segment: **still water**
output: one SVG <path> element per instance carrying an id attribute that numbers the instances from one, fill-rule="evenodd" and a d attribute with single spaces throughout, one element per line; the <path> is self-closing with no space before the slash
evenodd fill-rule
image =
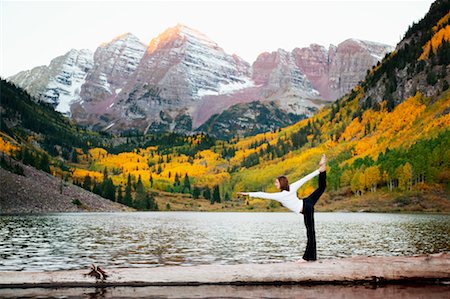
<path id="1" fill-rule="evenodd" d="M 248 263 L 268 263 L 299 260 L 304 252 L 306 241 L 306 234 L 302 218 L 292 213 L 208 213 L 186 212 L 143 212 L 139 213 L 63 213 L 38 215 L 0 216 L 0 271 L 20 270 L 27 271 L 45 271 L 67 269 L 83 269 L 92 263 L 108 267 L 142 267 L 170 265 L 229 264 Z M 450 215 L 343 213 L 315 213 L 318 253 L 318 258 L 335 258 L 359 255 L 407 255 L 446 252 L 450 252 Z"/>

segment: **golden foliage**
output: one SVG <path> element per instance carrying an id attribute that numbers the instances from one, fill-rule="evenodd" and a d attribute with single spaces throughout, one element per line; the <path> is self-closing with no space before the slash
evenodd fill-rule
<path id="1" fill-rule="evenodd" d="M 450 41 L 450 26 L 446 25 L 445 27 L 440 29 L 439 31 L 435 33 L 431 39 L 423 46 L 423 51 L 420 57 L 419 56 L 419 60 L 424 60 L 428 58 L 431 51 L 435 54 L 438 48 L 439 48 L 443 41 Z"/>
<path id="2" fill-rule="evenodd" d="M 17 146 L 13 145 L 11 141 L 12 141 L 10 137 L 0 132 L 0 151 L 8 155 L 10 155 L 15 151 L 17 150 Z"/>
<path id="3" fill-rule="evenodd" d="M 450 16 L 450 12 L 447 13 L 447 14 L 438 21 L 437 25 L 433 27 L 433 31 L 435 32 L 439 29 L 443 27 L 443 25 L 447 24 L 449 22 Z"/>
<path id="4" fill-rule="evenodd" d="M 74 180 L 77 180 L 82 182 L 85 177 L 88 176 L 89 176 L 99 182 L 100 180 L 101 182 L 103 178 L 103 174 L 101 172 L 85 170 L 86 169 L 74 168 L 73 171 L 72 176 Z"/>

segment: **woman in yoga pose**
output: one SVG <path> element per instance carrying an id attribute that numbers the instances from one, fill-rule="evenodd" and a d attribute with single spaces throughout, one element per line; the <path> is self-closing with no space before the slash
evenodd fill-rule
<path id="1" fill-rule="evenodd" d="M 303 259 L 307 261 L 312 261 L 317 260 L 314 218 L 314 206 L 325 190 L 326 186 L 326 156 L 323 154 L 319 164 L 319 169 L 311 173 L 299 180 L 289 185 L 287 178 L 284 176 L 279 176 L 275 182 L 276 188 L 282 191 L 276 193 L 256 192 L 240 192 L 239 194 L 247 195 L 253 197 L 276 200 L 284 206 L 297 214 L 303 213 L 303 216 L 307 234 L 307 244 Z M 319 186 L 311 195 L 301 200 L 297 196 L 297 191 L 303 184 L 319 174 Z"/>

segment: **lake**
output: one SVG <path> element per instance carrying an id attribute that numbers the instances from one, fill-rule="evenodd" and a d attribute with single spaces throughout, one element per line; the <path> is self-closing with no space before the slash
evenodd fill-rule
<path id="1" fill-rule="evenodd" d="M 60 213 L 36 215 L 0 215 L 0 271 L 46 271 L 66 269 L 84 269 L 93 262 L 107 268 L 120 267 L 146 267 L 170 265 L 187 266 L 205 264 L 269 263 L 300 260 L 306 244 L 306 235 L 303 218 L 291 213 L 210 213 L 188 212 L 137 212 L 133 213 Z M 383 256 L 424 254 L 450 251 L 450 215 L 358 213 L 315 213 L 318 254 L 318 259 L 347 257 L 356 255 Z"/>

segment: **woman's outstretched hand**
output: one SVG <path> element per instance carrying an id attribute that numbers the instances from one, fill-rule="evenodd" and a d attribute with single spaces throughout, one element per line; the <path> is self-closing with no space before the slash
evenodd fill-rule
<path id="1" fill-rule="evenodd" d="M 323 154 L 319 163 L 319 171 L 322 172 L 326 171 L 326 156 L 327 155 Z"/>

